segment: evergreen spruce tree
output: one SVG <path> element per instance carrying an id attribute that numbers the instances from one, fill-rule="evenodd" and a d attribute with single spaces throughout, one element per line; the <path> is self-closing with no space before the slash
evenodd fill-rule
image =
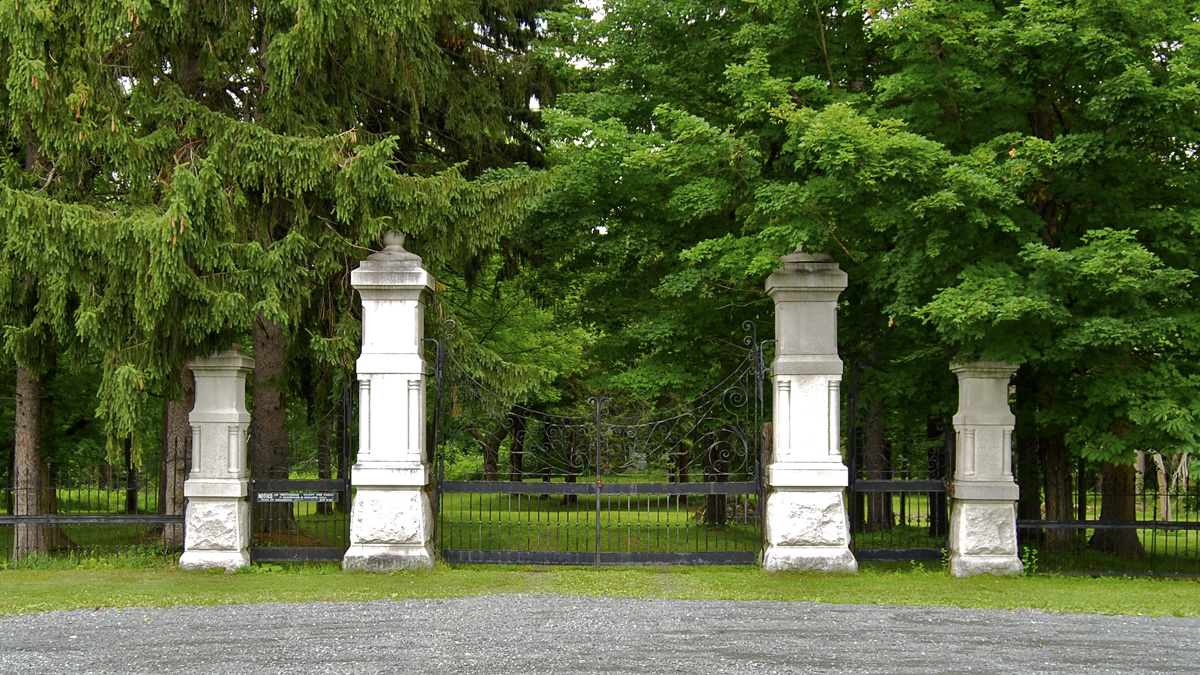
<path id="1" fill-rule="evenodd" d="M 255 400 L 255 446 L 284 454 L 282 361 L 288 334 L 294 334 L 311 293 L 363 256 L 386 229 L 402 229 L 431 267 L 480 256 L 519 221 L 546 184 L 542 175 L 517 169 L 474 180 L 486 171 L 539 160 L 531 137 L 530 96 L 553 97 L 551 79 L 526 52 L 536 36 L 538 2 L 451 2 L 432 7 L 379 2 L 293 7 L 270 3 L 168 3 L 129 7 L 103 3 L 58 3 L 54 7 L 16 2 L 1 8 L 7 134 L 0 205 L 6 213 L 0 291 L 6 307 L 6 351 L 36 375 L 48 333 L 103 361 L 99 414 L 112 433 L 109 455 L 119 455 L 123 437 L 140 447 L 140 411 L 147 389 L 179 397 L 184 361 L 253 334 L 261 369 Z M 335 335 L 321 335 L 321 351 L 355 352 L 350 294 L 343 277 Z M 186 406 L 168 406 L 166 427 L 175 428 Z M 255 461 L 269 473 L 280 470 L 277 454 Z M 23 168 L 21 156 L 40 158 Z"/>

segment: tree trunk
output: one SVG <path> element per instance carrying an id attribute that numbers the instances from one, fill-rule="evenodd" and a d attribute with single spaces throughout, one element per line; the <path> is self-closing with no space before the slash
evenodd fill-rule
<path id="1" fill-rule="evenodd" d="M 479 431 L 473 429 L 472 433 L 479 442 L 482 447 L 483 452 L 482 479 L 485 481 L 497 481 L 498 473 L 499 449 L 499 440 L 491 442 L 484 438 Z"/>
<path id="2" fill-rule="evenodd" d="M 508 434 L 509 430 L 505 424 L 501 424 L 498 430 L 489 437 L 472 426 L 468 431 L 481 447 L 483 456 L 482 481 L 498 481 L 499 447 Z"/>
<path id="3" fill-rule="evenodd" d="M 1137 477 L 1136 486 L 1140 495 L 1148 488 L 1152 489 L 1151 486 L 1154 481 L 1153 476 L 1147 474 L 1147 452 L 1138 449 L 1135 453 L 1134 467 Z M 1153 468 L 1151 468 L 1151 473 L 1153 472 Z"/>
<path id="4" fill-rule="evenodd" d="M 41 455 L 42 434 L 41 393 L 41 380 L 24 367 L 17 366 L 14 427 L 14 516 L 43 515 L 46 511 L 46 472 Z M 17 523 L 14 529 L 13 559 L 18 559 L 49 552 L 52 540 L 51 526 L 46 524 Z"/>
<path id="5" fill-rule="evenodd" d="M 1137 519 L 1136 508 L 1136 472 L 1131 465 L 1115 465 L 1105 461 L 1102 465 L 1101 492 L 1101 507 L 1100 522 L 1133 521 Z M 1092 550 L 1117 555 L 1123 558 L 1141 558 L 1147 555 L 1135 529 L 1102 529 L 1096 528 L 1090 543 Z"/>
<path id="6" fill-rule="evenodd" d="M 253 381 L 253 406 L 251 428 L 251 477 L 256 480 L 267 479 L 287 479 L 289 470 L 288 457 L 284 363 L 286 340 L 282 327 L 267 320 L 260 314 L 254 323 L 253 334 L 255 366 Z M 259 532 L 285 532 L 293 529 L 295 522 L 291 504 L 253 504 Z"/>
<path id="7" fill-rule="evenodd" d="M 7 464 L 8 468 L 5 481 L 0 486 L 0 490 L 4 495 L 4 514 L 15 514 L 15 507 L 13 485 L 16 464 L 15 445 L 10 445 L 8 449 L 8 460 Z"/>
<path id="8" fill-rule="evenodd" d="M 1076 467 L 1076 515 L 1075 519 L 1082 522 L 1088 520 L 1088 504 L 1087 500 L 1088 486 L 1089 481 L 1086 460 L 1082 457 L 1078 457 Z"/>
<path id="9" fill-rule="evenodd" d="M 1171 503 L 1168 485 L 1168 472 L 1163 458 L 1161 454 L 1157 452 L 1152 452 L 1153 464 L 1156 469 L 1157 482 L 1156 486 L 1157 490 L 1158 513 L 1155 519 L 1165 521 L 1171 521 L 1173 516 L 1171 507 Z"/>
<path id="10" fill-rule="evenodd" d="M 332 423 L 327 415 L 320 423 L 317 435 L 317 465 L 318 479 L 325 480 L 332 480 Z M 333 509 L 333 504 L 328 502 L 321 502 L 316 505 L 317 514 L 330 514 Z"/>
<path id="11" fill-rule="evenodd" d="M 1043 491 L 1042 478 L 1038 458 L 1038 439 L 1033 436 L 1017 436 L 1015 444 L 1017 460 L 1016 465 L 1016 481 L 1020 487 L 1020 491 L 1017 507 L 1017 519 L 1037 521 L 1042 519 L 1042 495 Z M 1031 528 L 1018 529 L 1018 536 L 1021 542 L 1032 544 L 1041 536 L 1042 530 Z"/>
<path id="12" fill-rule="evenodd" d="M 690 443 L 685 439 L 681 439 L 676 442 L 673 452 L 668 452 L 668 459 L 667 478 L 669 483 L 688 483 L 690 479 L 688 468 L 690 451 Z M 688 494 L 676 494 L 667 496 L 668 509 L 673 506 L 682 509 L 686 509 L 688 505 Z"/>
<path id="13" fill-rule="evenodd" d="M 756 477 L 765 474 L 767 467 L 773 462 L 773 423 L 768 421 L 763 423 L 760 434 L 761 442 L 761 449 L 760 462 L 757 469 Z"/>
<path id="14" fill-rule="evenodd" d="M 352 404 L 353 400 L 351 391 L 348 387 L 344 387 L 337 417 L 337 435 L 336 446 L 337 460 L 336 475 L 341 479 L 347 479 L 350 462 L 352 438 L 350 425 L 353 414 Z M 349 495 L 349 487 L 346 492 L 340 496 L 339 501 L 335 503 L 335 508 L 338 512 L 345 513 L 351 507 Z"/>
<path id="15" fill-rule="evenodd" d="M 1072 507 L 1073 495 L 1071 482 L 1070 455 L 1065 442 L 1065 432 L 1060 430 L 1052 432 L 1041 440 L 1040 446 L 1043 456 L 1046 519 L 1052 521 L 1073 520 L 1074 516 Z M 1055 554 L 1066 553 L 1074 530 L 1061 528 L 1052 528 L 1047 531 L 1047 552 Z"/>
<path id="16" fill-rule="evenodd" d="M 48 367 L 46 374 L 39 378 L 41 383 L 41 398 L 39 418 L 40 428 L 40 455 L 43 467 L 42 514 L 59 514 L 59 508 L 57 487 L 60 481 L 56 471 L 53 466 L 55 431 L 55 412 L 54 379 L 57 374 L 56 355 L 51 353 L 47 359 Z M 65 535 L 60 525 L 52 525 L 47 528 L 49 539 L 47 544 L 49 549 L 56 549 L 68 544 Z"/>
<path id="17" fill-rule="evenodd" d="M 1034 422 L 1036 417 L 1038 402 L 1037 380 L 1027 368 L 1021 368 L 1014 380 L 1016 391 L 1015 411 L 1016 421 L 1014 431 L 1016 456 L 1015 461 L 1015 479 L 1020 488 L 1017 510 L 1018 520 L 1038 521 L 1042 519 L 1043 493 L 1044 489 L 1039 455 L 1039 440 Z M 1040 548 L 1044 545 L 1041 540 L 1045 531 L 1037 528 L 1019 528 L 1018 539 L 1021 544 Z"/>
<path id="18" fill-rule="evenodd" d="M 879 417 L 883 404 L 875 403 L 869 409 L 871 421 L 865 430 L 865 449 L 864 458 L 866 480 L 884 480 L 890 478 L 890 450 L 887 443 L 885 427 Z M 890 531 L 894 524 L 894 515 L 892 507 L 892 494 L 887 492 L 869 492 L 867 502 L 866 532 Z"/>
<path id="19" fill-rule="evenodd" d="M 1189 452 L 1182 452 L 1174 455 L 1173 460 L 1174 469 L 1171 474 L 1169 489 L 1173 491 L 1180 487 L 1187 488 L 1190 479 L 1189 462 Z"/>
<path id="20" fill-rule="evenodd" d="M 181 394 L 179 398 L 165 401 L 163 409 L 163 447 L 159 512 L 164 515 L 181 516 L 185 514 L 186 503 L 183 490 L 191 466 L 191 429 L 189 417 L 195 401 L 195 381 L 190 368 L 184 363 L 179 372 Z M 169 546 L 183 546 L 185 531 L 182 523 L 164 524 L 162 531 L 163 543 Z"/>
<path id="21" fill-rule="evenodd" d="M 512 412 L 510 416 L 513 440 L 510 452 L 510 482 L 521 482 L 523 478 L 523 464 L 524 448 L 526 437 L 526 419 Z"/>
<path id="22" fill-rule="evenodd" d="M 125 440 L 124 457 L 125 480 L 124 491 L 124 504 L 123 513 L 128 514 L 136 514 L 138 511 L 138 472 L 133 460 L 132 449 L 132 437 Z"/>

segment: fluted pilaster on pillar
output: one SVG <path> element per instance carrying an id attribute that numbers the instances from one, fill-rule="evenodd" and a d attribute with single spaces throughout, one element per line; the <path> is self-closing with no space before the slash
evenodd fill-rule
<path id="1" fill-rule="evenodd" d="M 248 503 L 247 436 L 250 417 L 245 404 L 246 375 L 253 370 L 254 361 L 236 349 L 195 361 L 190 366 L 195 378 L 195 405 L 189 416 L 192 433 L 192 466 L 184 487 L 184 494 L 188 501 L 186 508 L 185 550 L 178 565 L 185 570 L 222 568 L 231 571 L 249 564 L 250 516 Z"/>
<path id="2" fill-rule="evenodd" d="M 362 351 L 358 362 L 360 429 L 358 458 L 351 472 L 352 484 L 357 488 L 351 513 L 350 545 L 343 562 L 344 569 L 383 571 L 405 568 L 427 568 L 433 565 L 431 504 L 424 488 L 430 478 L 425 457 L 425 366 L 423 350 L 424 302 L 433 290 L 434 280 L 423 267 L 419 257 L 403 249 L 403 235 L 390 232 L 384 237 L 385 249 L 366 258 L 352 274 L 351 283 L 362 299 Z"/>
<path id="3" fill-rule="evenodd" d="M 1018 555 L 1016 532 L 1016 502 L 1020 493 L 1012 474 L 1012 432 L 1016 423 L 1008 403 L 1009 381 L 1016 369 L 1006 362 L 977 362 L 951 365 L 959 380 L 959 410 L 953 419 L 956 435 L 956 457 L 950 539 L 950 571 L 960 577 L 984 573 L 999 574 L 1018 574 L 1024 570 Z"/>
<path id="4" fill-rule="evenodd" d="M 849 527 L 843 494 L 849 477 L 840 452 L 840 384 L 843 367 L 837 351 L 837 299 L 847 284 L 847 277 L 829 255 L 809 254 L 799 250 L 781 258 L 782 266 L 767 279 L 766 289 L 776 306 L 776 357 L 773 363 L 774 431 L 774 460 L 767 470 L 768 490 L 765 525 L 767 544 L 763 566 L 769 570 L 857 571 L 857 564 L 849 549 Z"/>

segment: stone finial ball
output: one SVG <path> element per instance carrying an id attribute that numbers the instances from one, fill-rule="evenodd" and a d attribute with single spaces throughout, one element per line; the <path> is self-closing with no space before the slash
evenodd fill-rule
<path id="1" fill-rule="evenodd" d="M 402 248 L 405 240 L 405 235 L 401 232 L 393 230 L 388 230 L 383 236 L 383 243 L 385 248 L 396 247 Z"/>

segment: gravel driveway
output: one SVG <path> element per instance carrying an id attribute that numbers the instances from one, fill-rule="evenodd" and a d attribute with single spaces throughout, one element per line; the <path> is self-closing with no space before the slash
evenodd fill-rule
<path id="1" fill-rule="evenodd" d="M 841 673 L 1060 673 L 1200 673 L 1200 619 L 1050 614 L 1034 611 L 965 610 L 800 603 L 646 600 L 548 595 L 490 595 L 457 599 L 195 607 L 55 612 L 0 619 L 0 673 L 198 673 L 260 675 L 279 673 L 469 672 L 566 673 Z"/>

